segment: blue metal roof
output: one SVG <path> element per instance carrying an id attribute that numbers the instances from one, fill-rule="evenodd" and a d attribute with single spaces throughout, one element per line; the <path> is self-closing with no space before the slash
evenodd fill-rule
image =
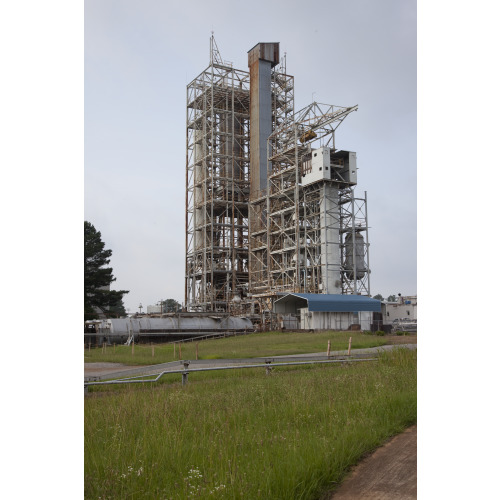
<path id="1" fill-rule="evenodd" d="M 279 299 L 275 303 L 290 301 L 291 296 L 306 300 L 309 311 L 314 312 L 357 312 L 364 311 L 381 312 L 381 305 L 380 301 L 369 297 L 358 295 L 322 294 L 291 293 Z"/>

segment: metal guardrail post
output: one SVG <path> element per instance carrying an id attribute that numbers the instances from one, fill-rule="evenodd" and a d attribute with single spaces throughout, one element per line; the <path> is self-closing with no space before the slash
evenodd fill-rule
<path id="1" fill-rule="evenodd" d="M 189 372 L 187 371 L 190 363 L 190 361 L 183 361 L 184 368 L 186 371 L 182 373 L 182 385 L 186 385 L 188 381 L 188 376 Z"/>
<path id="2" fill-rule="evenodd" d="M 272 369 L 272 368 L 273 367 L 269 366 L 272 362 L 274 360 L 267 360 L 266 358 L 265 362 L 267 366 L 266 367 L 266 375 L 271 375 Z"/>

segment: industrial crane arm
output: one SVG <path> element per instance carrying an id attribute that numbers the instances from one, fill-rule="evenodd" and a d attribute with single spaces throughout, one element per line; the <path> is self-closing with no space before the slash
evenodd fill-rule
<path id="1" fill-rule="evenodd" d="M 359 105 L 357 105 L 347 108 L 342 108 L 330 113 L 323 114 L 320 116 L 315 116 L 311 118 L 307 118 L 297 122 L 298 125 L 302 125 L 309 130 L 313 131 L 323 127 L 336 121 L 340 121 L 344 119 L 347 115 L 354 111 L 357 111 Z"/>

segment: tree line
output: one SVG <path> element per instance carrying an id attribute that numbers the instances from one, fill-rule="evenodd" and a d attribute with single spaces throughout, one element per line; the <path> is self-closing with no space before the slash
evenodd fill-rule
<path id="1" fill-rule="evenodd" d="M 381 294 L 376 294 L 378 295 L 373 296 L 373 298 L 381 301 L 394 302 L 396 302 L 396 296 L 394 295 L 389 295 L 386 300 Z"/>

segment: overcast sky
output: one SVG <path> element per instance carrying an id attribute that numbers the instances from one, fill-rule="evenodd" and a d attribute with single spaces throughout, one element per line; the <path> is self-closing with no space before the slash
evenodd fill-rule
<path id="1" fill-rule="evenodd" d="M 300 1 L 258 1 L 241 3 L 227 0 L 178 2 L 158 0 L 85 0 L 85 162 L 84 166 L 85 218 L 100 231 L 107 248 L 113 251 L 111 262 L 116 280 L 112 288 L 130 290 L 123 300 L 130 312 L 170 297 L 182 302 L 184 298 L 185 232 L 185 161 L 186 85 L 207 67 L 209 62 L 209 40 L 213 29 L 222 58 L 233 63 L 236 68 L 247 70 L 247 52 L 258 42 L 280 42 L 280 54 L 287 53 L 287 72 L 295 76 L 295 108 L 300 109 L 313 101 L 344 106 L 359 105 L 359 110 L 348 117 L 336 131 L 337 148 L 358 152 L 358 197 L 367 190 L 372 294 L 415 294 L 417 290 L 416 269 L 417 206 L 416 159 L 416 0 L 319 0 L 312 3 Z"/>

